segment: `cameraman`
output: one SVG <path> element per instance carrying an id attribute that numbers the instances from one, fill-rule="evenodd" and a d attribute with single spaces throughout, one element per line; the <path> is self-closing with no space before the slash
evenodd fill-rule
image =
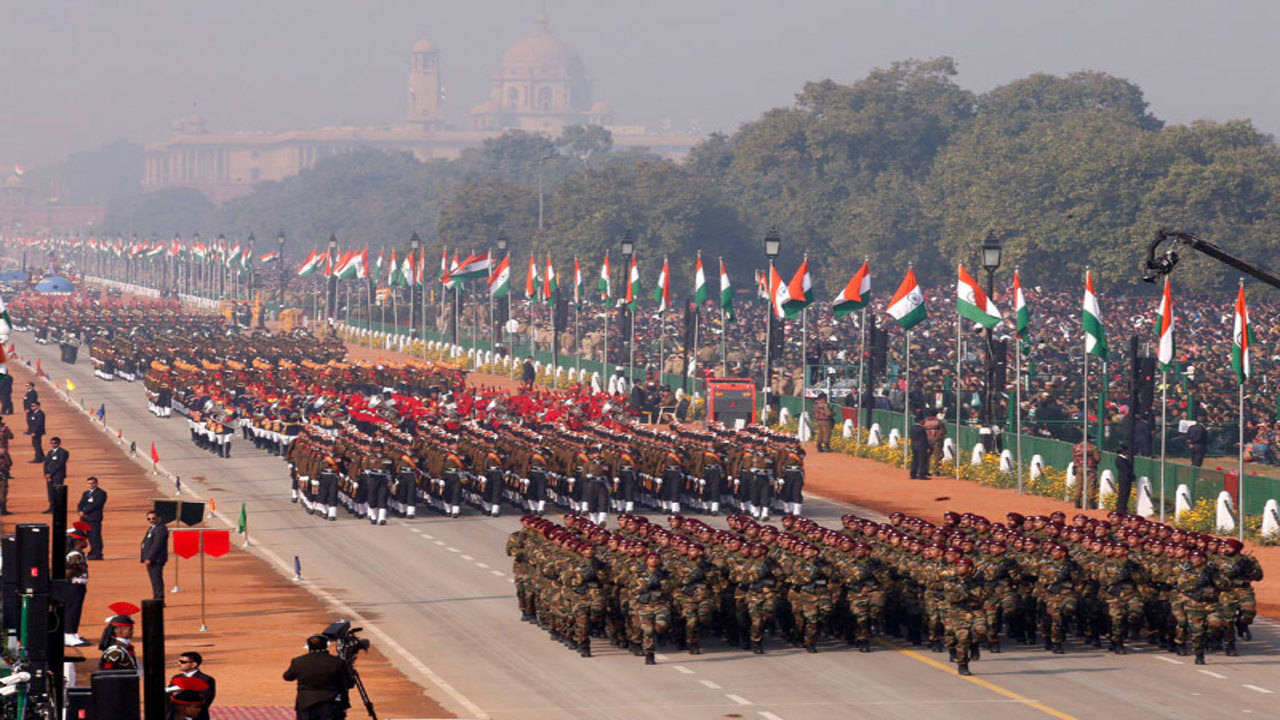
<path id="1" fill-rule="evenodd" d="M 297 681 L 297 694 L 295 706 L 297 720 L 344 720 L 349 706 L 348 690 L 356 683 L 346 662 L 328 652 L 329 639 L 325 635 L 317 634 L 307 638 L 307 653 L 293 658 L 289 667 L 282 676 L 285 681 Z"/>

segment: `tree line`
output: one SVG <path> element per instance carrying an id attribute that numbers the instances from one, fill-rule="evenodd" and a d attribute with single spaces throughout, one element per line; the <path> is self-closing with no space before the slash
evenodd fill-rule
<path id="1" fill-rule="evenodd" d="M 517 268 L 532 251 L 566 267 L 576 255 L 589 267 L 630 231 L 646 278 L 669 256 L 678 293 L 691 292 L 693 255 L 723 256 L 739 288 L 764 261 L 762 237 L 775 225 L 783 240 L 782 271 L 788 274 L 807 254 L 822 298 L 835 293 L 866 257 L 889 278 L 912 264 L 925 286 L 950 283 L 957 261 L 977 267 L 981 240 L 991 231 L 1004 238 L 1004 268 L 1018 267 L 1039 285 L 1079 285 L 1087 266 L 1108 289 L 1136 286 L 1142 247 L 1159 225 L 1198 233 L 1243 256 L 1265 261 L 1275 247 L 1280 205 L 1280 148 L 1247 120 L 1168 125 L 1152 115 L 1138 85 L 1102 72 L 1028 76 L 978 95 L 958 85 L 952 58 L 900 61 L 847 85 L 828 80 L 805 83 L 792 105 L 768 110 L 730 134 L 713 133 L 678 163 L 638 151 L 615 152 L 608 131 L 594 127 L 569 127 L 557 138 L 513 130 L 451 160 L 418 161 L 409 156 L 364 149 L 323 160 L 294 178 L 258 185 L 252 194 L 215 208 L 192 190 L 169 190 L 113 202 L 103 230 L 117 230 L 126 223 L 137 233 L 271 236 L 285 231 L 293 261 L 335 233 L 344 246 L 403 247 L 416 231 L 430 248 L 482 249 L 508 237 Z M 1227 290 L 1236 280 L 1219 263 L 1187 256 L 1177 282 L 1189 291 Z M 542 231 L 538 230 L 539 183 L 542 188 Z"/>

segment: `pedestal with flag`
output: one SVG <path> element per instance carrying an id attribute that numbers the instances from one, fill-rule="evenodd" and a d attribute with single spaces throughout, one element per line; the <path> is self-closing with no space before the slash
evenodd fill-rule
<path id="1" fill-rule="evenodd" d="M 1089 355 L 1098 356 L 1103 364 L 1103 378 L 1106 373 L 1106 362 L 1109 355 L 1101 313 L 1094 290 L 1091 272 L 1087 269 L 1082 311 L 1082 321 L 1085 343 L 1082 411 L 1084 452 L 1081 456 L 1081 465 L 1080 472 L 1082 493 L 1080 507 L 1088 509 L 1090 502 L 1090 481 L 1088 469 L 1089 421 L 1088 417 L 1089 405 L 1088 399 Z M 1099 413 L 1099 432 L 1101 435 L 1102 415 Z"/>
<path id="2" fill-rule="evenodd" d="M 905 398 L 902 436 L 905 442 L 908 437 L 908 424 L 911 413 L 910 402 L 910 352 L 911 328 L 926 318 L 925 300 L 912 269 L 910 267 L 888 305 L 887 313 L 896 320 L 905 332 L 904 351 L 904 362 Z M 908 466 L 909 442 L 904 447 L 904 468 Z"/>

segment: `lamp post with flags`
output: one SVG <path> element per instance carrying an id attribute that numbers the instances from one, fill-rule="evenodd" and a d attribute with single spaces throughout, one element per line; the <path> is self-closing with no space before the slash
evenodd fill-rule
<path id="1" fill-rule="evenodd" d="M 1251 375 L 1250 348 L 1253 341 L 1249 320 L 1242 278 L 1239 282 L 1237 299 L 1235 304 L 1231 361 L 1238 387 L 1238 411 L 1237 508 L 1237 523 L 1240 542 L 1244 540 L 1244 513 L 1245 491 L 1244 458 L 1245 438 L 1244 385 Z"/>
<path id="2" fill-rule="evenodd" d="M 995 380 L 996 353 L 993 344 L 993 325 L 984 324 L 985 364 L 985 377 L 982 413 L 982 423 L 987 427 L 995 424 L 995 393 L 993 387 Z M 986 292 L 988 299 L 994 294 L 994 274 L 1000 265 L 1002 250 L 1000 238 L 992 231 L 988 231 L 981 248 L 982 265 L 987 274 Z"/>
<path id="3" fill-rule="evenodd" d="M 780 253 L 781 239 L 775 226 L 771 227 L 766 234 L 764 241 L 765 254 L 768 260 L 769 302 L 770 306 L 766 314 L 766 333 L 764 363 L 762 416 L 767 418 L 772 371 L 772 348 L 774 317 L 776 313 L 776 301 L 775 294 L 781 290 L 776 286 L 782 284 L 775 279 L 777 275 L 775 264 L 776 259 Z"/>
<path id="4" fill-rule="evenodd" d="M 287 279 L 284 247 L 285 249 L 285 235 L 283 230 L 279 231 L 276 239 L 278 256 L 276 260 L 279 273 L 278 301 L 283 311 L 286 284 Z"/>
<path id="5" fill-rule="evenodd" d="M 627 384 L 629 389 L 634 381 L 634 317 L 639 287 L 638 272 L 634 255 L 634 237 L 631 230 L 627 230 L 624 234 L 621 245 L 627 275 L 626 279 L 625 300 L 627 319 L 627 335 L 628 363 Z"/>
<path id="6" fill-rule="evenodd" d="M 1174 320 L 1173 316 L 1170 278 L 1166 276 L 1161 301 L 1157 311 L 1157 361 L 1161 376 L 1161 415 L 1160 428 L 1161 436 L 1159 513 L 1160 523 L 1165 521 L 1165 492 L 1167 449 L 1167 400 L 1168 372 L 1173 367 L 1174 347 Z"/>

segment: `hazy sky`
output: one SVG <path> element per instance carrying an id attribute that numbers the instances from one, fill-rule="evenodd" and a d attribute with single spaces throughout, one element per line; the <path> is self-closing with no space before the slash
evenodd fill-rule
<path id="1" fill-rule="evenodd" d="M 595 95 L 612 103 L 617 123 L 657 125 L 667 118 L 674 129 L 731 130 L 768 108 L 789 103 L 805 81 L 827 77 L 847 83 L 896 60 L 948 55 L 958 59 L 960 85 L 978 93 L 1039 70 L 1061 75 L 1079 69 L 1102 70 L 1139 83 L 1157 116 L 1169 122 L 1250 117 L 1265 132 L 1280 133 L 1279 3 L 1275 0 L 1108 0 L 1104 1 L 972 0 L 547 0 L 552 30 L 577 49 L 595 80 Z M 406 110 L 408 50 L 417 39 L 428 38 L 440 45 L 448 121 L 465 128 L 467 110 L 485 98 L 488 80 L 506 46 L 532 31 L 539 0 L 0 0 L 0 163 L 40 164 L 120 137 L 146 143 L 165 138 L 170 121 L 197 108 L 212 131 L 289 129 L 341 124 L 402 123 Z"/>

